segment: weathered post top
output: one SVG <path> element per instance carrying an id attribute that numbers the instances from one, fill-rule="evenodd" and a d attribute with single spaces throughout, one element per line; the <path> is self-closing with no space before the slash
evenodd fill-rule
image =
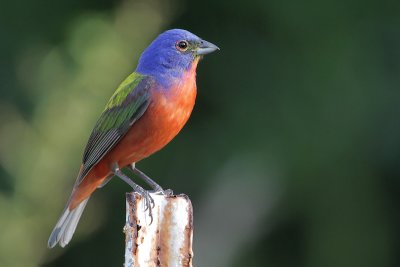
<path id="1" fill-rule="evenodd" d="M 127 193 L 126 198 L 126 223 L 124 230 L 126 237 L 125 262 L 125 267 L 154 267 L 158 266 L 181 267 L 192 267 L 192 261 L 193 253 L 192 249 L 193 229 L 193 216 L 192 205 L 189 198 L 185 195 L 169 196 L 165 195 L 151 194 L 151 196 L 154 200 L 154 207 L 152 211 L 153 220 L 152 223 L 148 212 L 144 211 L 143 200 L 139 194 L 135 193 Z"/>

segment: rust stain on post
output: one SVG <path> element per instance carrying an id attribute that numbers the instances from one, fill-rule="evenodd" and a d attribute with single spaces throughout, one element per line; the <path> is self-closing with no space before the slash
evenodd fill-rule
<path id="1" fill-rule="evenodd" d="M 126 223 L 124 230 L 126 236 L 125 267 L 154 267 L 158 266 L 173 267 L 192 267 L 192 263 L 193 253 L 192 249 L 193 229 L 193 215 L 192 206 L 190 200 L 186 195 L 170 196 L 151 194 L 154 200 L 153 217 L 153 223 L 150 224 L 151 220 L 147 212 L 143 211 L 143 205 L 142 198 L 139 194 L 133 193 L 128 193 L 126 197 Z"/>

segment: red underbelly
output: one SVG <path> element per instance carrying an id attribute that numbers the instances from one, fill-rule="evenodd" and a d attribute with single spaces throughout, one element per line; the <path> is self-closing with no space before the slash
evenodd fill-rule
<path id="1" fill-rule="evenodd" d="M 189 88 L 180 88 L 180 91 L 174 94 L 174 92 L 167 96 L 162 93 L 158 92 L 153 93 L 152 97 L 152 101 L 145 113 L 131 128 L 123 138 L 108 154 L 103 160 L 111 165 L 113 162 L 117 162 L 121 168 L 126 166 L 134 162 L 138 162 L 164 147 L 168 143 L 176 136 L 183 127 L 189 118 L 194 106 L 196 94 L 195 84 Z"/>

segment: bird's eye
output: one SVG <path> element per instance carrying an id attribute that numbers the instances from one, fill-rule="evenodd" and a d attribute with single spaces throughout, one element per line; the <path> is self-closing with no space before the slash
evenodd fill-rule
<path id="1" fill-rule="evenodd" d="M 176 45 L 177 49 L 181 51 L 185 51 L 187 50 L 189 45 L 187 41 L 183 40 L 182 41 L 178 41 Z"/>

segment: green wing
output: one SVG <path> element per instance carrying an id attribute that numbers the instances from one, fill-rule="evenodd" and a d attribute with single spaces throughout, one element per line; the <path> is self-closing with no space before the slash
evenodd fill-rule
<path id="1" fill-rule="evenodd" d="M 154 83 L 152 79 L 134 72 L 122 82 L 110 99 L 95 126 L 91 134 L 84 152 L 82 163 L 82 168 L 77 180 L 79 184 L 87 174 L 107 153 L 111 149 L 116 145 L 127 132 L 132 125 L 143 115 L 149 104 L 149 89 Z"/>

